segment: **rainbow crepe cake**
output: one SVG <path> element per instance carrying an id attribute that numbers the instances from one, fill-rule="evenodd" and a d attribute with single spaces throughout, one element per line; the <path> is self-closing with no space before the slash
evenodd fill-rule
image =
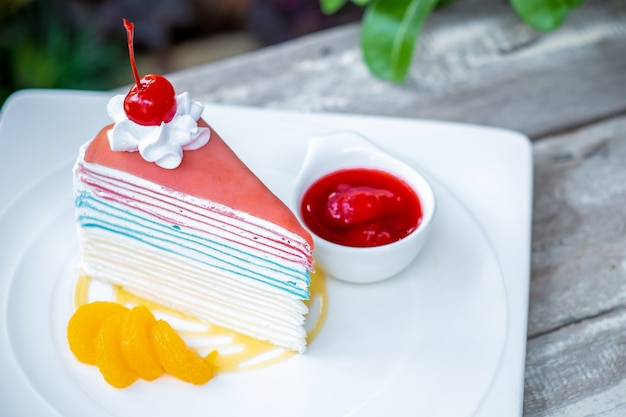
<path id="1" fill-rule="evenodd" d="M 203 320 L 297 352 L 306 351 L 306 335 L 304 325 L 312 265 L 312 239 L 293 214 L 247 167 L 212 128 L 200 116 L 204 108 L 185 93 L 176 96 L 175 114 L 170 121 L 154 125 L 140 125 L 129 119 L 123 96 L 113 97 L 106 108 L 114 123 L 103 128 L 95 137 L 81 147 L 74 169 L 74 197 L 80 247 L 80 267 L 84 275 L 119 286 L 136 295 Z"/>

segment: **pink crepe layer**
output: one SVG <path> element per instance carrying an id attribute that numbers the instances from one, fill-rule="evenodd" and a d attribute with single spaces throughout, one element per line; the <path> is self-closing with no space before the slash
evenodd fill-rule
<path id="1" fill-rule="evenodd" d="M 134 175 L 167 188 L 200 198 L 216 202 L 274 223 L 302 237 L 313 248 L 312 236 L 303 227 L 289 208 L 264 185 L 237 156 L 215 131 L 211 129 L 211 137 L 206 146 L 194 151 L 185 151 L 181 164 L 178 168 L 171 170 L 162 168 L 153 163 L 146 162 L 137 152 L 111 152 L 106 132 L 113 127 L 110 125 L 103 128 L 89 145 L 84 156 L 85 162 L 98 164 Z M 199 119 L 199 126 L 209 127 L 205 120 Z"/>
<path id="2" fill-rule="evenodd" d="M 76 174 L 82 183 L 88 185 L 94 194 L 102 199 L 109 200 L 126 207 L 128 210 L 140 212 L 159 219 L 164 222 L 181 226 L 199 233 L 205 232 L 206 228 L 193 227 L 194 222 L 200 221 L 206 225 L 210 225 L 220 221 L 218 216 L 202 207 L 196 206 L 189 202 L 177 205 L 167 194 L 158 194 L 153 191 L 145 189 L 135 184 L 107 177 L 90 170 L 82 162 L 76 165 Z M 303 258 L 308 251 L 298 242 L 288 242 L 285 238 L 279 239 L 270 235 L 261 238 L 250 231 L 242 228 L 237 221 L 238 217 L 230 216 L 234 221 L 226 220 L 229 225 L 229 234 L 223 228 L 221 234 L 224 239 L 251 249 L 262 250 L 287 261 L 299 263 L 305 262 L 308 268 L 312 270 L 312 258 Z M 164 198 L 167 199 L 167 205 L 149 202 Z M 245 236 L 248 240 L 234 239 L 230 237 L 232 233 L 239 237 Z M 217 211 L 221 215 L 228 217 L 228 213 Z M 184 222 L 179 222 L 177 218 L 183 218 Z M 134 196 L 131 201 L 130 195 Z"/>

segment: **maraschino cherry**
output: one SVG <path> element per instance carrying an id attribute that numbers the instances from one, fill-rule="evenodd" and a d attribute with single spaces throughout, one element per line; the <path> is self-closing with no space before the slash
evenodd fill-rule
<path id="1" fill-rule="evenodd" d="M 129 119 L 138 124 L 148 126 L 159 125 L 163 122 L 167 123 L 171 121 L 175 115 L 177 106 L 174 87 L 165 77 L 154 74 L 149 74 L 144 76 L 140 79 L 138 73 L 135 60 L 133 44 L 134 24 L 126 19 L 122 19 L 127 32 L 129 53 L 131 65 L 135 79 L 135 83 L 130 90 L 124 100 L 124 109 L 126 114 Z"/>

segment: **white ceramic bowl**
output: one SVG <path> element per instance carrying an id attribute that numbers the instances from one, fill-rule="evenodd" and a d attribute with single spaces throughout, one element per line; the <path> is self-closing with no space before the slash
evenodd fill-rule
<path id="1" fill-rule="evenodd" d="M 349 168 L 368 168 L 386 171 L 405 181 L 418 195 L 422 208 L 422 220 L 417 229 L 399 241 L 375 247 L 351 247 L 333 243 L 318 236 L 311 230 L 315 244 L 314 255 L 315 261 L 329 275 L 344 281 L 355 283 L 372 283 L 392 277 L 407 267 L 416 257 L 427 241 L 435 212 L 435 196 L 429 183 L 417 170 L 388 154 L 363 136 L 352 132 L 344 132 L 335 134 L 315 137 L 311 139 L 303 165 L 296 179 L 293 195 L 292 208 L 302 223 L 306 227 L 301 214 L 301 199 L 309 187 L 319 178 L 336 171 Z"/>

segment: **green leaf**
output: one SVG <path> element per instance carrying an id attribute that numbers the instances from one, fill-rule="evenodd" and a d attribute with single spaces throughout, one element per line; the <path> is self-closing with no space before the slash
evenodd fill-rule
<path id="1" fill-rule="evenodd" d="M 326 14 L 331 14 L 335 13 L 345 5 L 349 0 L 320 0 L 321 11 Z M 355 5 L 363 7 L 372 2 L 374 0 L 351 0 Z"/>
<path id="2" fill-rule="evenodd" d="M 584 0 L 510 0 L 511 5 L 519 16 L 523 20 L 529 25 L 539 31 L 551 31 L 556 29 L 561 26 L 570 10 L 582 4 Z"/>
<path id="3" fill-rule="evenodd" d="M 404 81 L 411 64 L 416 42 L 422 26 L 436 4 L 438 0 L 376 0 L 367 7 L 363 17 L 361 31 L 361 48 L 365 62 L 372 74 L 385 80 L 397 83 Z"/>
<path id="4" fill-rule="evenodd" d="M 326 14 L 332 14 L 336 12 L 340 9 L 346 4 L 348 0 L 320 0 L 320 4 L 322 12 Z"/>

